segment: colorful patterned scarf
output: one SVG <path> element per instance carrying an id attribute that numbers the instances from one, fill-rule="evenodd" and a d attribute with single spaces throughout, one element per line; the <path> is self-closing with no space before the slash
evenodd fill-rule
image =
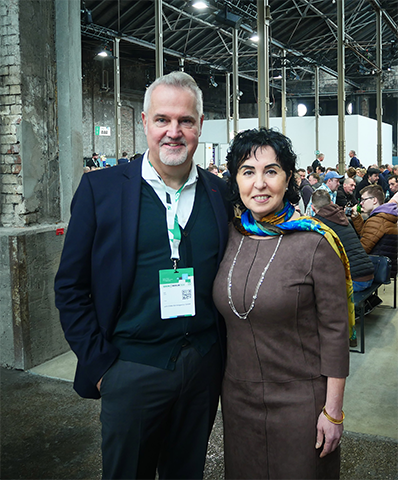
<path id="1" fill-rule="evenodd" d="M 261 236 L 286 234 L 295 231 L 312 231 L 323 235 L 327 240 L 342 262 L 345 270 L 347 299 L 348 304 L 349 324 L 349 330 L 350 338 L 356 338 L 355 325 L 355 310 L 353 298 L 353 289 L 348 258 L 344 248 L 339 238 L 333 230 L 321 222 L 311 217 L 303 216 L 296 220 L 288 221 L 293 215 L 295 211 L 294 207 L 287 201 L 282 210 L 263 218 L 258 223 L 253 217 L 251 211 L 247 210 L 243 213 L 241 217 L 235 217 L 233 223 L 236 229 L 242 234 L 248 236 L 253 235 L 257 235 Z"/>

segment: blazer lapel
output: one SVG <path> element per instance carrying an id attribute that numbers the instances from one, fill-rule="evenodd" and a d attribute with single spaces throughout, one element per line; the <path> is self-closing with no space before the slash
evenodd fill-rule
<path id="1" fill-rule="evenodd" d="M 198 167 L 199 176 L 201 180 L 202 180 L 208 194 L 211 203 L 215 213 L 216 219 L 218 225 L 219 237 L 219 246 L 218 263 L 219 265 L 223 257 L 224 251 L 228 237 L 228 216 L 225 208 L 225 204 L 219 187 L 217 184 L 217 182 L 210 178 Z"/>
<path id="2" fill-rule="evenodd" d="M 141 158 L 127 164 L 124 173 L 122 184 L 121 224 L 121 258 L 122 262 L 121 289 L 121 304 L 123 308 L 131 290 L 135 273 L 136 259 L 136 254 L 139 220 L 141 185 L 142 177 L 141 173 L 142 167 L 142 156 Z"/>

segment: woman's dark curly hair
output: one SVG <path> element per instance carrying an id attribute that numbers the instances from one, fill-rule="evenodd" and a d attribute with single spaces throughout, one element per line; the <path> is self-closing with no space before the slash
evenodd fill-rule
<path id="1" fill-rule="evenodd" d="M 227 179 L 230 190 L 230 199 L 242 212 L 247 209 L 240 198 L 239 190 L 236 179 L 239 168 L 243 162 L 263 147 L 268 146 L 272 147 L 281 166 L 286 174 L 286 178 L 291 174 L 287 189 L 284 198 L 293 204 L 298 203 L 299 199 L 298 186 L 295 180 L 296 164 L 297 157 L 292 148 L 292 144 L 289 138 L 277 131 L 271 129 L 262 128 L 258 129 L 252 129 L 241 132 L 234 138 L 227 155 L 227 166 L 231 176 Z"/>

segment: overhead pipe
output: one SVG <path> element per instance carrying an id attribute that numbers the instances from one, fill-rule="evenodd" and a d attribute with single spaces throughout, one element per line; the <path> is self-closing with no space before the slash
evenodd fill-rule
<path id="1" fill-rule="evenodd" d="M 233 51 L 232 59 L 233 91 L 233 126 L 234 136 L 236 136 L 239 130 L 239 99 L 240 93 L 239 89 L 238 68 L 238 30 L 234 28 L 233 31 Z"/>
<path id="2" fill-rule="evenodd" d="M 382 21 L 380 9 L 376 9 L 376 62 L 379 68 L 377 74 L 376 103 L 377 129 L 377 164 L 380 166 L 382 163 L 382 118 L 383 114 L 382 103 Z"/>
<path id="3" fill-rule="evenodd" d="M 315 68 L 315 113 L 314 111 L 315 117 L 315 150 L 320 153 L 319 146 L 319 119 L 320 115 L 319 96 L 319 68 L 317 65 Z"/>
<path id="4" fill-rule="evenodd" d="M 156 78 L 162 77 L 163 73 L 163 29 L 162 6 L 162 0 L 155 0 L 155 40 L 156 60 L 155 58 L 156 66 Z"/>
<path id="5" fill-rule="evenodd" d="M 343 0 L 337 0 L 337 11 L 338 33 L 337 59 L 338 61 L 338 161 L 340 174 L 345 174 L 345 92 L 344 88 L 345 72 L 345 36 L 344 13 L 345 4 Z"/>
<path id="6" fill-rule="evenodd" d="M 115 116 L 115 150 L 116 160 L 121 157 L 121 99 L 120 76 L 120 53 L 119 49 L 120 43 L 120 38 L 115 38 L 113 44 L 114 42 L 114 94 Z"/>
<path id="7" fill-rule="evenodd" d="M 269 88 L 269 23 L 270 17 L 268 0 L 257 0 L 257 33 L 259 38 L 258 45 L 258 123 L 259 127 L 264 127 L 269 128 L 270 99 Z"/>
<path id="8" fill-rule="evenodd" d="M 286 99 L 287 83 L 287 79 L 286 56 L 286 50 L 282 50 L 282 56 L 283 60 L 281 72 L 282 76 L 281 101 L 281 106 L 282 128 L 282 132 L 285 136 L 286 134 L 286 120 L 287 112 Z"/>

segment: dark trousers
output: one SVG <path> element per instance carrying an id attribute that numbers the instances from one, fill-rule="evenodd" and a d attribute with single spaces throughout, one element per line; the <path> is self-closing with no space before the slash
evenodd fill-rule
<path id="1" fill-rule="evenodd" d="M 208 441 L 214 421 L 219 399 L 221 380 L 221 356 L 219 347 L 217 343 L 204 358 L 192 347 L 183 348 L 177 360 L 175 370 L 171 371 L 126 361 L 118 360 L 105 375 L 101 385 L 102 407 L 101 413 L 102 433 L 103 479 L 154 479 L 157 467 L 160 479 L 202 479 Z"/>

